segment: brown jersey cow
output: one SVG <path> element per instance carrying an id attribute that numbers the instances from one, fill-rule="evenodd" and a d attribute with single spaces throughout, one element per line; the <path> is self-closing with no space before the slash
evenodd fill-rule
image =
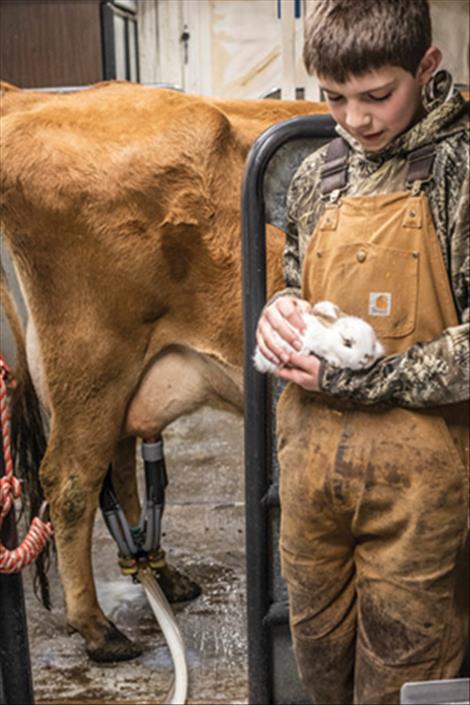
<path id="1" fill-rule="evenodd" d="M 92 525 L 105 472 L 114 458 L 117 489 L 130 521 L 136 523 L 140 514 L 134 484 L 128 477 L 134 466 L 134 438 L 154 439 L 176 418 L 204 404 L 219 404 L 242 410 L 242 336 L 240 230 L 240 185 L 247 151 L 257 136 L 270 125 L 295 115 L 324 111 L 324 106 L 303 102 L 213 100 L 121 82 L 110 82 L 73 94 L 34 94 L 5 88 L 1 132 L 1 216 L 6 242 L 19 279 L 29 315 L 27 338 L 28 363 L 37 391 L 50 416 L 50 435 L 39 473 L 55 529 L 60 574 L 64 586 L 68 623 L 82 634 L 90 657 L 107 661 L 136 655 L 131 643 L 107 620 L 97 601 L 92 575 L 91 556 Z M 283 235 L 273 228 L 268 239 L 270 292 L 282 285 L 281 262 Z"/>

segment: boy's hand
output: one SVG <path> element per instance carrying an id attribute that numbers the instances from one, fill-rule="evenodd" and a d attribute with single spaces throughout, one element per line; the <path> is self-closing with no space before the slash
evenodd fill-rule
<path id="1" fill-rule="evenodd" d="M 279 347 L 273 334 L 275 332 L 291 346 L 296 349 L 300 349 L 301 341 L 291 327 L 292 326 L 300 332 L 304 331 L 305 325 L 301 316 L 302 313 L 311 313 L 312 307 L 307 301 L 288 295 L 280 297 L 264 308 L 258 323 L 256 334 L 257 344 L 262 354 L 276 365 L 283 364 L 289 361 L 289 354 Z"/>
<path id="2" fill-rule="evenodd" d="M 291 367 L 285 367 L 280 369 L 273 373 L 276 377 L 293 382 L 301 386 L 308 391 L 319 391 L 319 383 L 320 359 L 313 355 L 301 355 L 294 352 L 289 355 L 288 363 Z"/>

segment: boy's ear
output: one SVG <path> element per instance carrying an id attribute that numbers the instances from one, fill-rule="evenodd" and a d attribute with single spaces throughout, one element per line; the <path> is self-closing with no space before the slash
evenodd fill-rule
<path id="1" fill-rule="evenodd" d="M 417 69 L 416 77 L 421 85 L 425 85 L 430 80 L 442 61 L 442 53 L 440 49 L 436 47 L 430 47 L 425 53 L 420 62 Z"/>

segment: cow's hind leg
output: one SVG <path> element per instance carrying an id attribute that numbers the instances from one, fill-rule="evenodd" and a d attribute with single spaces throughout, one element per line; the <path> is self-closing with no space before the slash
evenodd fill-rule
<path id="1" fill-rule="evenodd" d="M 89 444 L 83 436 L 77 444 L 69 434 L 58 433 L 52 428 L 47 451 L 42 464 L 40 474 L 45 493 L 50 505 L 51 518 L 54 526 L 60 574 L 64 589 L 68 625 L 83 636 L 87 653 L 95 661 L 106 662 L 126 660 L 136 657 L 141 653 L 141 648 L 126 637 L 105 616 L 98 603 L 92 574 L 91 545 L 93 525 L 101 487 L 110 459 L 109 443 L 105 447 L 94 438 Z M 69 443 L 60 439 L 71 439 Z"/>

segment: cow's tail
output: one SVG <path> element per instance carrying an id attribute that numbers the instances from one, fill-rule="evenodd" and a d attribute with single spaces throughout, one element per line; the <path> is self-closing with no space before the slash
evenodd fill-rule
<path id="1" fill-rule="evenodd" d="M 39 481 L 39 467 L 47 445 L 44 419 L 29 371 L 27 363 L 24 329 L 7 280 L 3 266 L 0 262 L 0 301 L 16 343 L 16 358 L 14 374 L 15 383 L 11 395 L 11 449 L 17 475 L 22 478 L 26 506 L 30 521 L 37 515 L 44 498 L 43 492 Z M 36 561 L 34 584 L 35 593 L 49 610 L 51 604 L 47 572 L 50 556 L 49 543 L 45 548 Z"/>

